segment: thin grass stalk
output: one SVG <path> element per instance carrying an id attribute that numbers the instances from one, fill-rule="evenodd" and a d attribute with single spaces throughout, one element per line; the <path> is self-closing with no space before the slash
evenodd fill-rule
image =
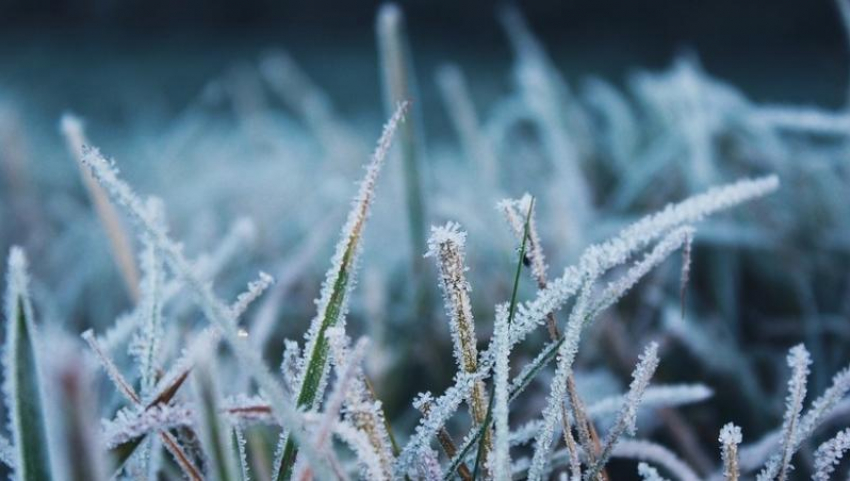
<path id="1" fill-rule="evenodd" d="M 517 264 L 515 269 L 511 297 L 508 310 L 507 328 L 509 329 L 516 311 L 518 290 L 521 272 L 526 256 L 531 218 L 533 213 L 534 199 L 531 198 L 526 215 L 522 239 L 520 246 Z M 479 439 L 475 465 L 473 471 L 473 481 L 477 479 L 481 463 L 484 456 L 487 434 L 488 436 L 489 426 L 492 419 L 494 404 L 495 384 L 491 384 L 490 400 L 485 419 L 480 433 L 485 436 L 484 440 Z M 509 342 L 505 347 L 509 350 L 511 346 Z M 450 470 L 447 474 L 451 474 L 454 470 Z"/>
<path id="2" fill-rule="evenodd" d="M 589 465 L 596 461 L 596 454 L 601 448 L 595 428 L 586 415 L 583 403 L 578 394 L 573 373 L 567 378 L 567 392 L 573 417 L 579 435 L 579 439 Z M 544 254 L 536 224 L 536 216 L 533 210 L 529 220 L 529 227 L 528 240 L 529 246 L 526 260 L 532 277 L 536 282 L 539 289 L 546 289 L 548 285 L 547 267 Z M 499 205 L 518 240 L 524 231 L 517 210 L 530 205 L 532 197 L 526 193 L 522 198 L 516 201 L 507 200 L 501 201 Z M 573 477 L 580 477 L 580 464 L 578 452 L 575 448 L 575 440 L 571 432 L 566 404 L 562 404 L 561 423 L 565 443 L 571 455 L 571 469 Z M 555 342 L 560 338 L 560 334 L 554 312 L 550 312 L 546 317 L 546 324 L 551 341 Z M 603 469 L 603 477 L 607 477 Z"/>
<path id="3" fill-rule="evenodd" d="M 427 256 L 434 257 L 440 272 L 440 285 L 443 291 L 445 306 L 448 315 L 454 348 L 454 356 L 459 369 L 468 373 L 474 373 L 477 369 L 477 341 L 475 333 L 475 324 L 471 306 L 470 292 L 471 288 L 466 278 L 465 251 L 466 233 L 460 230 L 457 223 L 449 222 L 445 226 L 433 227 L 428 243 L 429 250 Z M 473 389 L 469 405 L 474 426 L 480 425 L 484 420 L 487 402 L 484 383 L 479 381 Z"/>
<path id="4" fill-rule="evenodd" d="M 719 440 L 721 444 L 721 452 L 723 464 L 723 476 L 726 481 L 738 481 L 740 474 L 740 469 L 738 463 L 738 447 L 742 441 L 742 435 L 740 427 L 728 422 L 720 431 Z"/>

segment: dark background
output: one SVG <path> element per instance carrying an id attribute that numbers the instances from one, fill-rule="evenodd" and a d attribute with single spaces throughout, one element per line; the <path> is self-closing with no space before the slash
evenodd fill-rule
<path id="1" fill-rule="evenodd" d="M 343 103 L 378 100 L 377 88 L 363 95 L 362 84 L 375 82 L 373 20 L 379 2 L 317 0 L 298 2 L 259 0 L 102 0 L 98 1 L 0 0 L 0 82 L 15 85 L 16 72 L 22 74 L 23 90 L 38 98 L 30 83 L 57 73 L 69 73 L 68 88 L 72 91 L 86 68 L 108 66 L 156 72 L 156 78 L 139 83 L 159 83 L 159 94 L 179 103 L 197 89 L 201 78 L 214 75 L 239 58 L 253 58 L 266 47 L 285 46 Z M 591 1 L 520 2 L 519 6 L 569 79 L 597 73 L 616 81 L 635 68 L 665 69 L 682 49 L 696 51 L 708 72 L 736 84 L 756 100 L 776 102 L 814 102 L 831 108 L 843 104 L 849 54 L 833 0 Z M 469 65 L 470 61 L 509 68 L 510 52 L 495 16 L 499 2 L 418 0 L 401 2 L 407 16 L 420 74 L 430 81 L 432 65 L 447 60 Z M 340 61 L 349 77 L 339 78 Z"/>

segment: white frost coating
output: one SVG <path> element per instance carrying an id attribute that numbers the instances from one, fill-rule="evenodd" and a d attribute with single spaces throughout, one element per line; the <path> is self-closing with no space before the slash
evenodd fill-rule
<path id="1" fill-rule="evenodd" d="M 780 450 L 769 459 L 764 469 L 758 476 L 758 481 L 768 481 L 777 478 L 781 481 L 785 480 L 788 472 L 791 459 L 797 447 L 798 432 L 803 405 L 806 395 L 806 387 L 811 361 L 810 354 L 801 343 L 791 349 L 787 357 L 788 366 L 793 370 L 788 382 L 788 395 L 786 399 L 786 409 L 782 429 L 782 441 Z"/>
<path id="2" fill-rule="evenodd" d="M 724 476 L 727 481 L 737 481 L 739 475 L 738 458 L 738 447 L 742 442 L 743 438 L 741 428 L 732 423 L 728 423 L 722 427 L 719 436 L 719 441 L 721 444 L 721 453 L 723 464 L 723 472 Z"/>
<path id="3" fill-rule="evenodd" d="M 666 478 L 663 478 L 654 467 L 651 466 L 644 462 L 640 462 L 638 466 L 638 474 L 642 477 L 643 481 L 667 481 Z"/>
<path id="4" fill-rule="evenodd" d="M 546 474 L 546 467 L 551 449 L 555 428 L 565 410 L 561 408 L 566 399 L 567 387 L 567 381 L 572 371 L 572 364 L 578 351 L 578 346 L 583 325 L 589 306 L 595 276 L 591 275 L 587 279 L 568 320 L 563 342 L 558 350 L 556 371 L 553 378 L 546 406 L 543 412 L 543 424 L 535 440 L 535 448 L 529 472 L 529 479 L 535 481 L 543 479 Z"/>
<path id="5" fill-rule="evenodd" d="M 200 276 L 207 278 L 212 278 L 223 269 L 230 260 L 246 247 L 253 243 L 256 238 L 257 232 L 257 228 L 253 221 L 249 218 L 240 218 L 233 222 L 233 223 L 223 239 L 215 248 L 211 253 L 199 257 L 195 266 Z"/>
<path id="6" fill-rule="evenodd" d="M 252 303 L 258 298 L 275 282 L 273 277 L 266 273 L 261 271 L 258 276 L 258 279 L 250 282 L 246 291 L 238 295 L 236 300 L 231 307 L 232 315 L 234 319 L 240 318 Z"/>
<path id="7" fill-rule="evenodd" d="M 383 471 L 380 457 L 370 442 L 366 433 L 355 428 L 346 422 L 341 421 L 336 423 L 334 429 L 334 433 L 354 450 L 362 471 L 361 472 L 362 478 L 372 480 L 381 481 L 390 479 Z"/>
<path id="8" fill-rule="evenodd" d="M 605 443 L 596 463 L 586 471 L 584 477 L 586 481 L 595 479 L 598 474 L 608 461 L 614 448 L 622 434 L 634 435 L 636 427 L 637 410 L 643 395 L 658 365 L 659 360 L 657 355 L 658 343 L 652 342 L 643 352 L 633 374 L 633 379 L 616 422 L 606 437 Z"/>
<path id="9" fill-rule="evenodd" d="M 822 423 L 834 420 L 850 414 L 850 399 L 843 399 L 844 395 L 850 390 L 850 368 L 845 368 L 834 376 L 833 383 L 813 404 L 802 418 L 797 439 L 797 450 L 803 441 L 809 438 Z M 752 471 L 760 467 L 769 456 L 778 449 L 781 439 L 781 431 L 777 429 L 764 435 L 760 439 L 741 448 L 740 453 L 740 463 L 742 471 Z"/>
<path id="10" fill-rule="evenodd" d="M 19 318 L 21 308 L 29 332 L 35 335 L 35 328 L 32 305 L 29 294 L 29 286 L 30 280 L 27 272 L 28 266 L 27 260 L 23 249 L 14 245 L 10 250 L 8 258 L 6 280 L 7 285 L 4 301 L 4 311 L 6 326 L 5 348 L 2 356 L 3 360 L 5 377 L 3 385 L 5 404 L 9 418 L 9 430 L 12 436 L 12 446 L 5 437 L 0 442 L 0 456 L 8 466 L 17 468 L 15 474 L 23 480 L 28 473 L 24 472 L 26 467 L 18 466 L 16 460 L 26 459 L 23 453 L 22 430 L 28 428 L 21 424 L 22 420 L 19 403 L 15 401 L 18 395 L 17 377 L 9 374 L 17 370 L 17 361 L 13 347 L 17 344 L 19 335 L 15 320 Z M 40 392 L 39 399 L 44 399 L 44 395 Z"/>
<path id="11" fill-rule="evenodd" d="M 422 449 L 416 468 L 418 476 L 416 479 L 427 480 L 438 480 L 443 479 L 444 474 L 440 465 L 437 452 L 429 446 Z"/>
<path id="12" fill-rule="evenodd" d="M 0 436 L 0 462 L 2 462 L 11 469 L 14 469 L 15 465 L 15 452 L 13 447 L 8 439 L 4 436 Z"/>
<path id="13" fill-rule="evenodd" d="M 497 481 L 507 481 L 511 479 L 511 462 L 509 452 L 510 445 L 509 414 L 508 406 L 509 394 L 508 388 L 509 366 L 509 357 L 510 353 L 509 340 L 508 310 L 506 304 L 500 304 L 496 311 L 493 340 L 495 356 L 494 381 L 494 398 L 493 415 L 494 423 L 493 462 L 490 470 L 493 474 L 493 479 Z"/>
<path id="14" fill-rule="evenodd" d="M 250 471 L 247 453 L 247 441 L 242 430 L 239 426 L 233 426 L 233 430 L 236 440 L 236 444 L 239 456 L 241 477 L 241 481 L 250 481 Z"/>
<path id="15" fill-rule="evenodd" d="M 542 420 L 533 420 L 528 422 L 511 432 L 510 441 L 510 446 L 516 446 L 523 445 L 533 440 L 542 425 Z"/>
<path id="16" fill-rule="evenodd" d="M 734 183 L 712 188 L 706 192 L 689 198 L 677 204 L 670 204 L 660 211 L 645 217 L 621 231 L 618 235 L 603 243 L 591 246 L 584 252 L 577 265 L 566 268 L 562 276 L 550 282 L 546 288 L 540 290 L 534 300 L 519 305 L 511 327 L 510 346 L 516 345 L 545 320 L 546 316 L 559 308 L 585 285 L 588 279 L 595 279 L 607 270 L 624 262 L 636 251 L 646 246 L 658 237 L 683 224 L 694 223 L 716 212 L 775 191 L 779 186 L 778 176 L 771 175 L 754 179 L 745 179 Z M 565 379 L 566 372 L 557 372 L 544 417 L 545 423 L 538 436 L 541 440 L 550 437 L 549 443 L 540 444 L 544 449 L 536 464 L 532 459 L 532 471 L 537 470 L 537 475 L 542 475 L 544 458 L 551 444 L 551 435 L 558 420 L 556 394 L 561 391 L 559 399 L 563 399 L 564 386 L 560 390 L 558 379 Z M 574 322 L 573 317 L 583 318 L 587 305 L 578 311 L 579 304 L 588 304 L 591 286 L 587 286 L 574 307 L 563 344 L 559 350 L 559 365 L 571 363 L 576 350 L 582 322 Z M 482 377 L 487 375 L 492 366 L 493 350 L 489 349 L 481 353 L 477 374 Z M 520 379 L 542 362 L 542 352 L 512 383 L 512 390 L 521 386 Z M 552 429 L 544 428 L 550 424 Z"/>
<path id="17" fill-rule="evenodd" d="M 358 373 L 357 367 L 362 363 L 368 341 L 362 338 L 350 353 L 346 352 L 346 356 L 337 366 L 337 379 L 328 399 L 317 430 L 315 434 L 315 446 L 321 450 L 327 443 L 331 435 L 333 426 L 340 416 L 340 412 L 351 385 Z M 335 345 L 345 342 L 343 333 L 336 328 L 327 330 L 327 334 L 333 350 Z M 301 479 L 298 475 L 293 479 Z M 342 350 L 337 346 L 336 351 Z"/>
<path id="18" fill-rule="evenodd" d="M 426 256 L 435 258 L 440 274 L 439 278 L 446 311 L 449 318 L 455 358 L 459 369 L 468 372 L 474 372 L 477 365 L 477 353 L 474 323 L 469 294 L 472 289 L 466 278 L 465 254 L 466 232 L 460 230 L 459 223 L 449 222 L 443 226 L 432 226 Z"/>
<path id="19" fill-rule="evenodd" d="M 300 361 L 302 354 L 297 341 L 289 339 L 284 339 L 284 346 L 280 369 L 283 377 L 284 383 L 293 393 L 301 374 L 300 369 Z"/>
<path id="20" fill-rule="evenodd" d="M 153 388 L 156 381 L 156 373 L 161 367 L 159 358 L 161 341 L 164 337 L 163 324 L 163 310 L 164 298 L 163 294 L 164 274 L 164 267 L 160 254 L 147 235 L 142 237 L 145 247 L 142 256 L 141 263 L 143 273 L 140 302 L 135 314 L 139 319 L 140 325 L 128 348 L 130 354 L 136 358 L 141 379 L 140 392 L 142 397 L 148 396 Z M 161 205 L 152 199 L 149 202 L 149 209 L 155 217 L 162 219 Z"/>
<path id="21" fill-rule="evenodd" d="M 593 271 L 603 272 L 626 261 L 634 252 L 644 247 L 657 237 L 680 225 L 698 222 L 709 215 L 755 198 L 761 197 L 776 190 L 779 185 L 778 176 L 772 175 L 755 179 L 747 179 L 714 188 L 676 204 L 671 204 L 660 211 L 645 217 L 625 229 L 609 241 L 589 247 L 582 256 L 578 264 L 567 268 L 562 276 L 549 282 L 547 288 L 540 291 L 536 299 L 519 305 L 511 330 L 511 346 L 522 341 L 528 333 L 543 322 L 548 313 L 556 310 L 578 292 L 587 273 Z"/>
<path id="22" fill-rule="evenodd" d="M 256 234 L 256 228 L 253 222 L 247 218 L 240 218 L 233 223 L 224 238 L 216 246 L 212 252 L 199 255 L 193 265 L 197 275 L 200 279 L 211 280 L 235 257 L 254 242 Z M 166 284 L 164 298 L 166 303 L 181 291 L 183 283 L 178 279 Z M 185 304 L 180 304 L 175 309 L 175 315 L 182 314 Z"/>
<path id="23" fill-rule="evenodd" d="M 169 404 L 158 404 L 148 407 L 136 405 L 119 410 L 113 420 L 101 420 L 102 428 L 102 436 L 108 449 L 138 437 L 157 431 L 183 426 L 192 426 L 197 418 L 196 407 L 190 403 L 173 403 Z M 268 424 L 274 423 L 275 420 L 271 414 L 271 408 L 268 402 L 261 398 L 240 395 L 235 397 L 228 397 L 223 399 L 220 407 L 220 413 L 234 425 L 242 425 L 254 422 Z"/>
<path id="24" fill-rule="evenodd" d="M 361 246 L 360 241 L 375 193 L 377 179 L 391 146 L 395 131 L 403 120 L 408 108 L 408 102 L 402 102 L 397 107 L 394 114 L 386 124 L 370 161 L 366 168 L 366 173 L 360 183 L 358 192 L 354 199 L 345 224 L 341 231 L 341 236 L 323 283 L 319 300 L 317 302 L 318 310 L 305 336 L 306 343 L 302 362 L 304 366 L 313 357 L 317 347 L 318 337 L 322 332 L 337 280 L 342 274 L 349 277 L 345 284 L 335 325 L 344 328 L 348 306 L 348 299 L 356 281 L 355 274 Z M 316 393 L 324 393 L 329 364 L 325 361 Z M 321 401 L 322 395 L 317 395 L 312 406 L 304 406 L 309 409 L 314 409 Z M 302 375 L 306 372 L 301 368 Z M 300 383 L 304 382 L 303 375 Z"/>
<path id="25" fill-rule="evenodd" d="M 621 440 L 614 448 L 611 457 L 632 459 L 650 462 L 663 467 L 681 481 L 700 481 L 700 477 L 685 463 L 672 452 L 660 445 L 648 441 L 636 440 Z"/>
<path id="26" fill-rule="evenodd" d="M 590 319 L 595 318 L 597 314 L 613 305 L 635 285 L 642 278 L 661 263 L 674 251 L 683 246 L 690 245 L 695 231 L 692 226 L 684 226 L 674 230 L 664 237 L 643 259 L 639 261 L 623 275 L 615 280 L 610 282 L 600 296 L 600 300 L 595 305 Z"/>
<path id="27" fill-rule="evenodd" d="M 388 478 L 392 475 L 393 456 L 390 439 L 381 403 L 374 399 L 366 383 L 362 363 L 365 353 L 365 338 L 358 341 L 353 351 L 349 352 L 349 340 L 341 327 L 328 328 L 329 349 L 336 369 L 347 370 L 351 367 L 350 378 L 342 394 L 344 400 L 343 411 L 345 421 L 365 434 L 378 456 L 384 476 Z"/>
<path id="28" fill-rule="evenodd" d="M 110 379 L 125 398 L 134 404 L 140 404 L 141 400 L 130 383 L 126 380 L 112 360 L 103 350 L 99 344 L 92 330 L 90 328 L 80 336 L 87 342 Z"/>
<path id="29" fill-rule="evenodd" d="M 449 222 L 443 226 L 432 227 L 426 256 L 435 258 L 440 274 L 439 278 L 453 342 L 454 354 L 459 370 L 471 374 L 477 370 L 477 345 L 470 296 L 471 287 L 466 278 L 465 251 L 466 234 L 457 223 Z M 478 426 L 483 422 L 486 415 L 487 404 L 483 383 L 477 383 L 473 390 L 469 404 L 473 420 Z"/>
<path id="30" fill-rule="evenodd" d="M 836 436 L 820 445 L 815 454 L 815 460 L 814 465 L 815 473 L 813 476 L 813 481 L 829 481 L 834 470 L 841 460 L 846 451 L 850 450 L 850 427 L 837 433 Z"/>
<path id="31" fill-rule="evenodd" d="M 641 410 L 654 408 L 673 407 L 700 402 L 710 398 L 714 392 L 708 387 L 702 384 L 681 384 L 677 385 L 656 386 L 647 388 L 645 392 L 640 406 Z M 609 396 L 588 406 L 587 415 L 592 418 L 601 418 L 616 413 L 622 405 L 625 396 Z"/>
<path id="32" fill-rule="evenodd" d="M 140 319 L 136 311 L 132 311 L 121 314 L 117 317 L 115 321 L 100 337 L 99 341 L 106 352 L 115 352 L 137 329 Z"/>
<path id="33" fill-rule="evenodd" d="M 187 405 L 179 404 L 171 405 L 158 405 L 145 409 L 140 406 L 129 407 L 119 410 L 113 420 L 102 420 L 102 437 L 106 446 L 110 449 L 151 432 L 170 429 L 175 427 L 192 425 L 194 418 L 194 410 Z"/>
<path id="34" fill-rule="evenodd" d="M 114 165 L 103 157 L 97 149 L 85 148 L 82 162 L 91 167 L 94 175 L 116 202 L 125 207 L 133 220 L 150 235 L 155 244 L 163 253 L 166 262 L 177 277 L 182 278 L 195 297 L 198 304 L 208 319 L 221 330 L 224 337 L 232 347 L 239 360 L 253 376 L 264 393 L 270 399 L 275 415 L 281 424 L 290 428 L 299 442 L 302 451 L 317 469 L 324 465 L 316 453 L 312 450 L 303 433 L 303 421 L 290 400 L 262 360 L 258 352 L 252 349 L 244 338 L 237 335 L 236 320 L 232 318 L 229 307 L 212 292 L 211 286 L 199 278 L 182 252 L 182 248 L 168 237 L 151 217 L 137 196 L 127 184 L 118 178 Z"/>
<path id="35" fill-rule="evenodd" d="M 447 389 L 444 395 L 435 399 L 426 398 L 430 403 L 428 414 L 423 417 L 395 463 L 394 472 L 394 477 L 403 477 L 415 469 L 415 461 L 424 447 L 428 446 L 430 440 L 456 410 L 461 403 L 469 394 L 479 377 L 465 373 L 457 373 L 454 385 Z M 425 397 L 421 396 L 417 404 L 421 405 Z"/>
<path id="36" fill-rule="evenodd" d="M 834 375 L 831 386 L 817 399 L 812 404 L 810 408 L 802 418 L 799 424 L 797 437 L 795 441 L 795 449 L 799 448 L 802 441 L 810 437 L 814 431 L 837 406 L 842 399 L 850 390 L 850 366 L 843 369 Z"/>
<path id="37" fill-rule="evenodd" d="M 548 276 L 547 271 L 548 267 L 545 262 L 545 258 L 542 248 L 536 222 L 536 212 L 532 211 L 528 220 L 529 228 L 526 255 L 530 261 L 531 272 L 533 277 L 541 288 L 547 282 Z M 497 209 L 503 213 L 517 241 L 521 246 L 525 229 L 525 217 L 529 212 L 533 198 L 530 194 L 526 193 L 519 200 L 505 199 L 497 203 Z"/>

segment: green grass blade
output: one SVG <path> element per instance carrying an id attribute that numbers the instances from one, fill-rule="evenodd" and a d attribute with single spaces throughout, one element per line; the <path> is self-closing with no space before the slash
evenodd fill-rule
<path id="1" fill-rule="evenodd" d="M 322 291 L 318 316 L 314 319 L 308 334 L 309 341 L 305 347 L 306 365 L 295 404 L 300 408 L 312 409 L 321 399 L 329 364 L 329 349 L 326 333 L 328 329 L 337 325 L 344 325 L 348 297 L 352 286 L 351 277 L 357 261 L 363 231 L 371 204 L 378 175 L 391 145 L 393 135 L 402 122 L 408 107 L 408 103 L 402 102 L 397 107 L 393 115 L 386 125 L 373 155 L 365 176 L 361 182 L 359 191 L 344 227 L 342 238 L 337 247 L 333 262 Z M 277 471 L 276 480 L 281 481 L 290 479 L 297 454 L 297 447 L 292 437 L 286 436 L 285 442 Z"/>
<path id="2" fill-rule="evenodd" d="M 532 197 L 524 224 L 523 235 L 519 253 L 519 257 L 517 262 L 509 307 L 508 324 L 510 326 L 515 313 L 518 289 L 521 273 L 526 257 L 526 250 L 529 233 L 531 215 L 533 211 L 534 201 Z M 480 432 L 478 444 L 478 450 L 472 476 L 473 481 L 477 479 L 486 443 L 481 440 L 486 433 L 492 420 L 492 412 L 494 404 L 494 395 L 495 383 L 491 384 L 490 394 L 487 412 Z M 455 472 L 452 469 L 449 473 Z"/>
<path id="3" fill-rule="evenodd" d="M 8 263 L 6 302 L 6 315 L 7 329 L 6 336 L 5 385 L 7 408 L 11 416 L 11 424 L 16 454 L 15 479 L 26 481 L 33 480 L 48 480 L 52 479 L 40 374 L 34 337 L 35 333 L 33 313 L 28 294 L 26 263 L 23 251 L 14 246 L 10 252 Z"/>

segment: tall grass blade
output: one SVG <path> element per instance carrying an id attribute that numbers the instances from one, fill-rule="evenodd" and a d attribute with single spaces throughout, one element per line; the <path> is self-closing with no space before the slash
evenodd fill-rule
<path id="1" fill-rule="evenodd" d="M 509 329 L 516 311 L 518 288 L 522 267 L 526 258 L 526 250 L 535 198 L 531 198 L 529 202 L 520 246 L 518 259 L 514 275 L 510 304 L 508 310 L 508 317 L 505 329 Z M 486 434 L 487 430 L 492 419 L 494 405 L 495 391 L 495 383 L 491 386 L 490 400 L 485 420 L 480 431 L 482 435 Z M 473 472 L 473 481 L 477 478 L 480 466 L 484 453 L 484 448 L 486 444 L 479 439 L 478 451 Z M 509 351 L 511 347 L 509 341 L 499 346 Z M 454 470 L 449 470 L 450 475 Z"/>
<path id="2" fill-rule="evenodd" d="M 341 240 L 337 246 L 331 268 L 327 273 L 319 305 L 318 315 L 313 320 L 307 336 L 303 371 L 300 376 L 300 385 L 296 401 L 297 407 L 310 409 L 315 408 L 320 402 L 324 390 L 329 365 L 328 358 L 329 347 L 326 335 L 328 329 L 335 326 L 344 327 L 348 304 L 348 298 L 353 287 L 357 260 L 359 255 L 361 238 L 374 196 L 377 179 L 392 143 L 395 132 L 402 123 L 408 107 L 407 102 L 401 102 L 397 107 L 384 129 L 360 186 L 358 193 L 343 230 Z M 288 480 L 291 476 L 297 452 L 297 448 L 292 438 L 286 437 L 276 479 L 281 480 Z"/>
<path id="3" fill-rule="evenodd" d="M 16 478 L 23 481 L 52 480 L 47 429 L 37 345 L 33 310 L 29 296 L 28 285 L 27 263 L 23 250 L 13 246 L 8 257 L 7 288 L 5 298 L 6 333 L 4 387 L 7 410 L 10 416 L 10 424 L 16 452 L 15 473 Z"/>

